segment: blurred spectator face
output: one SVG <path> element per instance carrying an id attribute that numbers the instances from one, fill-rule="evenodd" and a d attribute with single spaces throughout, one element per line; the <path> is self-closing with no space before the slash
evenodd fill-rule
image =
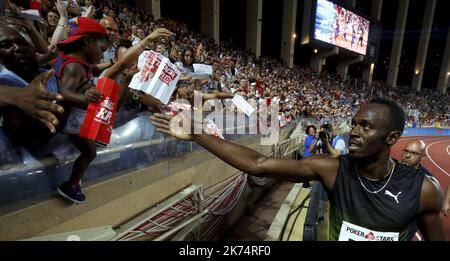
<path id="1" fill-rule="evenodd" d="M 110 10 L 109 12 L 109 16 L 113 18 L 116 18 L 117 16 L 114 10 Z"/>
<path id="2" fill-rule="evenodd" d="M 193 61 L 192 54 L 193 56 L 192 51 L 188 50 L 186 50 L 184 54 L 184 57 L 183 57 L 186 64 L 184 65 L 191 65 Z"/>
<path id="3" fill-rule="evenodd" d="M 53 26 L 57 26 L 58 22 L 60 18 L 60 17 L 58 13 L 51 10 L 51 11 L 48 12 L 47 17 L 47 21 L 49 25 Z"/>
<path id="4" fill-rule="evenodd" d="M 91 0 L 85 0 L 85 4 L 86 6 L 90 6 L 93 5 L 93 1 Z"/>
<path id="5" fill-rule="evenodd" d="M 131 25 L 131 30 L 133 35 L 137 36 L 137 27 L 138 26 L 134 25 L 132 27 Z"/>
<path id="6" fill-rule="evenodd" d="M 241 79 L 243 80 L 240 80 L 240 87 L 247 88 L 248 85 L 246 80 L 245 79 Z"/>
<path id="7" fill-rule="evenodd" d="M 139 28 L 136 30 L 136 36 L 140 38 L 141 40 L 145 38 L 145 33 L 143 29 Z"/>
<path id="8" fill-rule="evenodd" d="M 112 43 L 119 41 L 119 29 L 117 24 L 111 17 L 107 17 L 101 20 L 101 25 L 104 26 L 107 32 L 109 40 Z"/>
<path id="9" fill-rule="evenodd" d="M 156 52 L 161 53 L 159 54 L 164 54 L 166 52 L 166 48 L 165 45 L 161 44 L 157 44 L 156 48 Z"/>
<path id="10" fill-rule="evenodd" d="M 175 47 L 173 47 L 170 54 L 170 59 L 174 61 L 179 61 L 179 50 Z"/>
<path id="11" fill-rule="evenodd" d="M 417 141 L 412 141 L 414 142 L 410 142 L 404 147 L 403 152 L 401 163 L 407 165 L 414 167 L 418 167 L 423 157 L 426 156 L 425 150 L 426 146 L 425 144 Z"/>
<path id="12" fill-rule="evenodd" d="M 0 26 L 0 63 L 10 70 L 20 75 L 22 74 L 25 75 L 30 72 L 37 71 L 38 67 L 36 52 L 33 46 L 26 41 L 18 32 L 8 27 Z M 32 77 L 34 75 L 27 75 Z"/>

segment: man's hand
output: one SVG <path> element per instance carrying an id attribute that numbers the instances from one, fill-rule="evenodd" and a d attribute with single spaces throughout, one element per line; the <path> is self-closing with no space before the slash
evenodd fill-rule
<path id="1" fill-rule="evenodd" d="M 151 42 L 155 40 L 160 37 L 165 37 L 163 36 L 169 37 L 175 34 L 164 28 L 157 28 L 148 36 L 144 39 L 146 43 Z"/>
<path id="2" fill-rule="evenodd" d="M 99 99 L 102 98 L 103 95 L 93 87 L 92 87 L 88 89 L 84 92 L 85 98 L 88 102 L 99 103 Z"/>
<path id="3" fill-rule="evenodd" d="M 48 81 L 53 75 L 55 71 L 51 70 L 38 76 L 25 88 L 18 88 L 14 93 L 14 104 L 28 115 L 42 122 L 52 133 L 56 133 L 56 127 L 59 123 L 57 117 L 52 113 L 63 113 L 64 111 L 63 107 L 52 102 L 63 100 L 63 96 L 57 93 L 50 93 L 46 91 L 45 87 Z"/>
<path id="4" fill-rule="evenodd" d="M 82 14 L 83 17 L 86 17 L 91 18 L 95 12 L 96 10 L 94 6 L 92 5 L 88 7 Z"/>
<path id="5" fill-rule="evenodd" d="M 185 116 L 183 112 L 180 112 L 174 117 L 169 116 L 157 113 L 150 117 L 152 123 L 157 127 L 157 131 L 171 135 L 181 140 L 190 141 L 194 140 L 191 134 L 189 134 L 191 128 L 187 129 L 180 126 L 180 122 L 186 125 L 187 122 L 191 120 L 190 118 Z"/>
<path id="6" fill-rule="evenodd" d="M 449 217 L 450 215 L 450 183 L 447 188 L 446 194 L 443 200 L 442 214 L 447 217 Z"/>
<path id="7" fill-rule="evenodd" d="M 446 200 L 446 203 L 445 201 L 443 207 L 442 211 L 443 215 L 447 217 L 450 216 L 450 200 Z"/>
<path id="8" fill-rule="evenodd" d="M 20 8 L 9 0 L 6 0 L 5 2 L 6 6 L 14 16 L 19 16 L 21 15 L 21 11 Z"/>
<path id="9" fill-rule="evenodd" d="M 62 0 L 57 0 L 56 5 L 57 10 L 60 16 L 60 22 L 64 22 L 64 24 L 67 23 L 68 17 L 67 11 L 63 3 L 62 4 Z"/>

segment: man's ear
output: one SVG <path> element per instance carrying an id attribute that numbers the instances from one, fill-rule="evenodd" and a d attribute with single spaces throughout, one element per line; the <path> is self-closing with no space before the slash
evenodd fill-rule
<path id="1" fill-rule="evenodd" d="M 397 143 L 401 136 L 401 132 L 399 131 L 392 131 L 394 132 L 390 132 L 388 136 L 386 138 L 386 143 L 390 146 L 392 146 Z"/>

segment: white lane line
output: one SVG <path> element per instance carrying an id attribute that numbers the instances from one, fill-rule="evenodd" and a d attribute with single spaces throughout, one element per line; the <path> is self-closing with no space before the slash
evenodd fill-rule
<path id="1" fill-rule="evenodd" d="M 450 150 L 450 145 L 448 146 L 447 146 L 446 150 L 448 155 L 450 156 L 450 152 L 449 148 Z"/>
<path id="2" fill-rule="evenodd" d="M 418 232 L 417 231 L 415 235 L 418 240 L 418 241 L 422 241 L 422 238 Z"/>
<path id="3" fill-rule="evenodd" d="M 450 174 L 448 173 L 444 170 L 437 164 L 436 163 L 430 156 L 428 152 L 429 148 L 434 145 L 437 144 L 445 142 L 449 142 L 449 140 L 442 140 L 444 141 L 439 141 L 429 144 L 426 148 L 426 153 L 430 161 L 444 173 L 448 176 L 450 177 Z"/>

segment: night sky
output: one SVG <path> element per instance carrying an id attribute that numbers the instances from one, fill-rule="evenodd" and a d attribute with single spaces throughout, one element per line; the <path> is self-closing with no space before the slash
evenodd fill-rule
<path id="1" fill-rule="evenodd" d="M 435 88 L 437 82 L 447 37 L 450 21 L 449 7 L 450 1 L 446 0 L 437 0 L 437 2 L 423 80 L 423 88 Z M 422 23 L 425 7 L 425 1 L 410 0 L 409 11 L 406 26 L 398 81 L 398 85 L 411 85 Z M 238 0 L 221 0 L 220 5 L 221 16 L 220 20 L 221 40 L 231 40 L 236 47 L 245 49 L 246 23 L 246 16 L 247 10 L 246 1 Z M 281 50 L 281 41 L 283 6 L 282 1 L 268 0 L 263 0 L 262 45 L 262 55 L 279 58 Z M 384 0 L 381 19 L 383 31 L 378 57 L 378 61 L 375 66 L 374 80 L 386 81 L 395 27 L 396 17 L 398 9 L 398 1 Z M 181 0 L 161 0 L 161 16 L 168 17 L 187 22 L 193 28 L 200 30 L 200 0 L 185 1 Z M 311 55 L 311 48 L 302 46 L 297 42 L 295 52 L 295 64 L 302 66 L 308 66 Z M 371 0 L 357 0 L 356 10 L 370 16 L 371 6 Z M 349 67 L 349 76 L 361 78 L 363 64 L 357 64 Z M 297 34 L 300 35 L 302 20 L 302 9 L 304 0 L 298 0 L 297 21 Z M 338 57 L 327 59 L 326 70 L 335 71 L 338 61 Z"/>

